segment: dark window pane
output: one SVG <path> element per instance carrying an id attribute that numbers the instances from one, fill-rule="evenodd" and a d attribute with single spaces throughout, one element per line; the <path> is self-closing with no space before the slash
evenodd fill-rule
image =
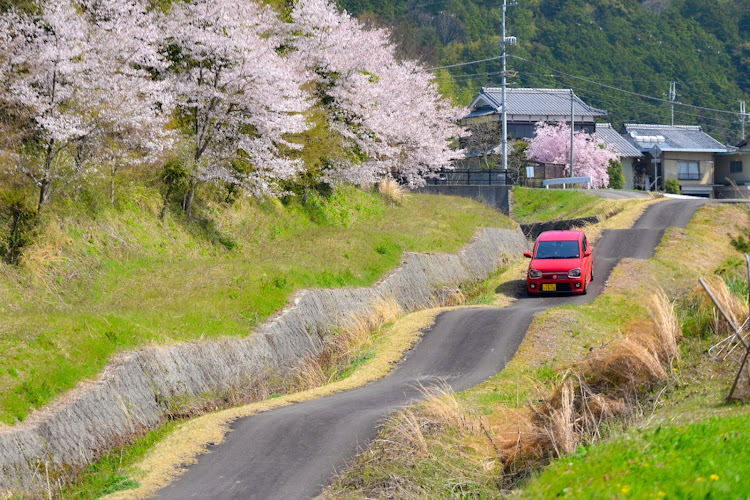
<path id="1" fill-rule="evenodd" d="M 580 254 L 578 241 L 541 241 L 538 246 L 535 258 L 540 259 L 553 259 L 578 258 Z"/>

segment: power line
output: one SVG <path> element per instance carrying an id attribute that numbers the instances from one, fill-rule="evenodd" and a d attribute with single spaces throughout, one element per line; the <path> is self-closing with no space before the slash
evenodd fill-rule
<path id="1" fill-rule="evenodd" d="M 493 61 L 502 59 L 502 55 L 480 60 L 476 60 L 467 62 L 437 67 L 427 68 L 426 67 L 425 71 L 433 71 L 442 69 L 446 69 L 465 66 L 479 63 Z"/>
<path id="2" fill-rule="evenodd" d="M 651 96 L 601 83 L 590 79 L 570 74 L 518 56 L 511 55 L 510 57 L 550 70 L 570 78 L 579 80 L 616 91 L 663 103 L 671 104 L 671 101 L 664 99 Z M 726 114 L 737 115 L 737 112 L 728 111 L 714 108 L 711 108 L 675 102 L 674 104 L 685 107 Z"/>
<path id="3" fill-rule="evenodd" d="M 644 111 L 653 113 L 658 110 L 655 108 L 649 109 L 642 106 L 655 106 L 657 104 L 639 103 L 628 100 L 624 97 L 620 97 L 600 92 L 570 85 L 580 97 L 595 95 L 605 98 L 604 103 L 615 101 L 626 103 L 631 106 L 635 104 L 641 107 Z M 709 120 L 721 123 L 723 125 L 728 125 L 730 127 L 712 124 L 707 125 L 712 129 L 717 129 L 732 133 L 737 133 L 736 128 L 729 128 L 735 123 L 725 118 L 716 118 L 703 115 L 694 115 L 688 111 L 675 110 L 678 114 L 689 117 L 694 120 L 699 119 Z M 569 96 L 563 96 L 558 93 L 550 92 L 546 94 L 553 98 L 568 102 Z M 556 75 L 541 74 L 532 74 L 533 76 L 554 77 Z M 528 75 L 525 71 L 523 74 Z"/>

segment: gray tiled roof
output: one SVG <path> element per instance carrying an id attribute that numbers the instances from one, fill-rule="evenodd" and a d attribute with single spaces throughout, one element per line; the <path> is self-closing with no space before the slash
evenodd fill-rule
<path id="1" fill-rule="evenodd" d="M 570 89 L 510 88 L 505 90 L 508 103 L 507 112 L 512 115 L 559 116 L 570 116 Z M 497 113 L 502 109 L 502 88 L 487 87 L 483 89 L 468 108 L 473 111 L 485 107 L 493 108 Z M 598 117 L 607 115 L 606 111 L 588 105 L 574 94 L 574 114 L 578 116 Z"/>
<path id="2" fill-rule="evenodd" d="M 626 139 L 642 152 L 654 150 L 662 151 L 709 152 L 724 152 L 728 148 L 701 130 L 701 126 L 667 125 L 635 124 L 625 124 L 626 134 Z"/>
<path id="3" fill-rule="evenodd" d="M 639 157 L 643 156 L 639 149 L 629 142 L 612 128 L 611 124 L 607 123 L 596 123 L 596 136 L 614 149 L 617 154 L 621 157 Z"/>

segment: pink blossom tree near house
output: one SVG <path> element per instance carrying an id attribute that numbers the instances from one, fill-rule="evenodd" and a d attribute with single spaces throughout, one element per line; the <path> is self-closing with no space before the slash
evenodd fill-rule
<path id="1" fill-rule="evenodd" d="M 604 142 L 589 134 L 584 131 L 575 131 L 573 140 L 575 169 L 575 176 L 589 176 L 592 180 L 592 186 L 596 188 L 608 186 L 609 180 L 607 169 L 611 160 L 618 160 L 617 154 L 607 148 Z M 528 160 L 565 165 L 565 174 L 570 175 L 570 126 L 563 122 L 554 125 L 542 122 L 536 124 L 535 137 L 529 141 L 529 146 L 526 152 Z"/>

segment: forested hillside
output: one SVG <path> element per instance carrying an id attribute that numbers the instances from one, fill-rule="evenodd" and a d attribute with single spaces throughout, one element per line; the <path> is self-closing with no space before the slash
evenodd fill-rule
<path id="1" fill-rule="evenodd" d="M 579 0 L 518 0 L 516 5 L 507 9 L 507 34 L 518 37 L 518 46 L 512 49 L 507 66 L 518 74 L 509 80 L 512 86 L 573 87 L 578 95 L 591 104 L 608 110 L 616 128 L 623 122 L 670 123 L 670 108 L 668 104 L 642 98 L 566 75 L 580 77 L 606 85 L 667 100 L 670 81 L 676 81 L 677 101 L 691 105 L 725 110 L 732 113 L 721 113 L 676 105 L 675 124 L 701 124 L 718 139 L 734 143 L 740 138 L 739 100 L 750 99 L 750 3 L 746 0 L 601 0 L 594 2 Z M 404 54 L 422 59 L 428 66 L 441 66 L 494 57 L 500 54 L 502 2 L 494 0 L 339 0 L 341 6 L 351 13 L 391 26 Z M 460 104 L 468 104 L 481 86 L 499 86 L 501 61 L 496 60 L 436 72 L 443 91 L 454 96 Z"/>

